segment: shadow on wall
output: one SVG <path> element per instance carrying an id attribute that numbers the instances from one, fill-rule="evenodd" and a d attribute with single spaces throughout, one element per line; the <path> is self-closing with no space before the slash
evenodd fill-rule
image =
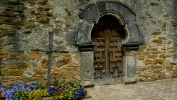
<path id="1" fill-rule="evenodd" d="M 15 4 L 19 4 L 22 0 L 2 0 L 2 2 L 11 3 Z"/>
<path id="2" fill-rule="evenodd" d="M 176 10 L 177 8 L 176 4 L 177 6 L 177 1 L 175 0 L 174 1 L 174 9 L 176 9 L 172 11 L 175 11 L 170 13 L 173 13 L 173 21 L 172 19 L 170 23 L 172 24 L 170 26 L 174 31 L 175 32 L 173 33 L 168 35 L 167 37 L 171 38 L 172 39 L 174 43 L 173 44 L 174 46 L 172 47 L 177 47 L 177 31 L 176 32 L 175 30 L 177 30 L 177 14 Z M 177 50 L 175 50 L 173 58 L 174 62 L 175 61 L 177 60 Z"/>
<path id="3" fill-rule="evenodd" d="M 19 37 L 16 33 L 15 35 L 8 36 L 10 37 L 10 41 L 12 42 L 12 46 L 11 51 L 12 49 L 14 53 L 17 53 L 18 49 L 19 51 L 21 46 L 19 42 L 20 42 L 20 41 Z"/>

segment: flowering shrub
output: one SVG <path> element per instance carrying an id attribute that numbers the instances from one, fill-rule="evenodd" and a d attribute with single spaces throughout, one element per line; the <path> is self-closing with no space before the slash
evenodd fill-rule
<path id="1" fill-rule="evenodd" d="M 9 87 L 0 86 L 0 99 L 11 100 L 39 100 L 43 97 L 48 97 L 52 96 L 53 98 L 53 100 L 82 100 L 86 95 L 87 91 L 83 88 L 83 86 L 78 83 L 75 84 L 73 83 L 62 84 L 58 86 L 54 87 L 51 86 L 50 89 L 50 91 L 48 92 L 45 87 L 41 85 L 36 82 L 29 85 L 27 84 L 18 84 L 12 85 Z"/>
<path id="2" fill-rule="evenodd" d="M 1 92 L 0 93 L 0 100 L 4 98 Z"/>
<path id="3" fill-rule="evenodd" d="M 29 98 L 29 93 L 33 91 L 38 89 L 43 88 L 43 87 L 36 82 L 33 83 L 29 85 L 27 84 L 23 85 L 25 84 L 19 84 L 11 85 L 10 87 L 6 87 L 0 86 L 0 91 L 2 92 L 2 96 L 6 99 L 4 100 L 13 100 L 15 99 L 24 100 L 28 98 Z"/>
<path id="4" fill-rule="evenodd" d="M 47 89 L 39 89 L 35 90 L 31 92 L 28 93 L 28 100 L 39 100 L 43 97 L 45 97 L 49 96 L 48 91 L 47 93 Z"/>
<path id="5" fill-rule="evenodd" d="M 83 88 L 83 86 L 78 83 L 74 84 L 75 83 L 69 83 L 65 84 L 62 84 L 58 87 L 51 87 L 50 90 L 50 95 L 51 95 L 53 96 L 55 100 L 59 100 L 57 99 L 61 100 L 63 99 L 66 100 L 81 100 L 85 97 L 83 96 L 86 96 L 87 91 Z"/>

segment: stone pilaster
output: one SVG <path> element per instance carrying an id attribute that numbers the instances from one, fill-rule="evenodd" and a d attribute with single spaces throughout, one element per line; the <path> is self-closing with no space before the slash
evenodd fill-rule
<path id="1" fill-rule="evenodd" d="M 94 43 L 80 43 L 82 44 L 78 44 L 79 50 L 81 54 L 81 62 L 80 60 L 81 68 L 81 75 L 82 83 L 85 87 L 88 86 L 94 86 L 93 79 L 94 81 L 94 67 L 93 69 L 94 58 L 93 60 L 94 49 L 93 49 L 95 45 Z"/>
<path id="2" fill-rule="evenodd" d="M 123 62 L 123 82 L 126 84 L 130 83 L 134 83 L 137 82 L 136 72 L 137 58 L 137 52 L 136 51 L 132 51 L 130 52 L 126 52 L 124 53 Z"/>
<path id="3" fill-rule="evenodd" d="M 95 52 L 91 51 L 83 51 L 85 52 L 81 52 L 81 75 L 82 81 L 85 86 L 93 84 L 94 75 L 93 71 L 94 73 L 93 65 L 93 61 L 94 63 L 93 58 L 93 53 Z"/>

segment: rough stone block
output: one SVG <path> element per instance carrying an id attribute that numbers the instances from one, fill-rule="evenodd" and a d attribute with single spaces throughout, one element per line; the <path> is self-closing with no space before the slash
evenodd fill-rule
<path id="1" fill-rule="evenodd" d="M 144 60 L 146 58 L 142 57 L 138 57 L 138 60 Z"/>
<path id="2" fill-rule="evenodd" d="M 108 2 L 107 1 L 106 6 L 107 11 L 111 11 L 122 12 L 123 8 L 126 8 L 121 5 L 113 2 Z"/>
<path id="3" fill-rule="evenodd" d="M 166 73 L 161 73 L 163 72 L 159 73 L 158 74 L 158 79 L 164 79 L 166 75 L 164 74 Z"/>
<path id="4" fill-rule="evenodd" d="M 75 32 L 71 32 L 73 33 L 68 33 L 67 36 L 67 42 L 69 45 L 73 45 L 75 42 L 75 36 L 77 36 L 77 33 Z"/>
<path id="5" fill-rule="evenodd" d="M 51 19 L 47 18 L 39 18 L 38 21 L 39 23 L 44 24 L 49 24 L 49 20 Z"/>
<path id="6" fill-rule="evenodd" d="M 136 63 L 136 57 L 132 56 L 130 56 L 129 55 L 128 59 L 127 63 L 128 62 L 127 66 L 127 70 L 128 74 L 127 72 L 129 78 L 130 77 L 137 75 L 135 74 L 136 72 L 136 65 L 137 61 Z"/>
<path id="7" fill-rule="evenodd" d="M 5 17 L 14 17 L 14 15 L 10 13 L 6 12 L 4 12 L 0 14 L 0 16 Z M 3 23 L 2 21 L 1 23 Z"/>
<path id="8" fill-rule="evenodd" d="M 71 10 L 70 12 L 68 8 L 65 8 L 65 12 L 69 15 L 67 16 L 71 16 Z"/>
<path id="9" fill-rule="evenodd" d="M 163 68 L 163 66 L 159 65 L 153 65 L 152 64 L 151 69 L 154 69 Z"/>
<path id="10" fill-rule="evenodd" d="M 25 60 L 27 58 L 23 55 L 13 54 L 11 56 L 10 54 L 10 59 L 21 60 Z"/>
<path id="11" fill-rule="evenodd" d="M 149 57 L 147 58 L 154 59 L 158 57 L 159 56 L 155 55 L 149 55 Z"/>
<path id="12" fill-rule="evenodd" d="M 165 55 L 163 54 L 159 56 L 160 58 L 165 59 Z"/>
<path id="13" fill-rule="evenodd" d="M 142 42 L 140 38 L 143 38 L 139 36 L 141 35 L 140 34 L 138 29 L 136 25 L 134 24 L 128 24 L 129 27 L 131 31 L 130 35 L 129 33 L 130 37 L 129 42 L 132 43 L 141 43 Z"/>
<path id="14" fill-rule="evenodd" d="M 171 77 L 173 78 L 177 78 L 177 74 L 172 74 Z"/>
<path id="15" fill-rule="evenodd" d="M 91 43 L 91 39 L 90 34 L 89 34 L 93 26 L 91 25 L 93 24 L 88 24 L 87 22 L 83 21 L 81 24 L 78 34 L 79 35 L 75 35 L 77 36 L 76 39 L 76 44 L 86 44 L 89 43 L 87 44 Z"/>
<path id="16" fill-rule="evenodd" d="M 7 63 L 6 68 L 11 69 L 17 69 L 19 67 L 15 64 L 8 64 Z"/>
<path id="17" fill-rule="evenodd" d="M 160 51 L 152 51 L 151 54 L 155 55 L 162 54 L 164 54 Z"/>
<path id="18" fill-rule="evenodd" d="M 99 12 L 96 5 L 92 5 L 88 8 L 90 9 L 88 9 L 80 15 L 80 19 L 81 18 L 90 23 L 91 23 L 93 22 L 91 21 L 96 22 L 98 17 L 99 17 Z M 89 16 L 88 17 L 88 15 L 89 15 Z"/>
<path id="19" fill-rule="evenodd" d="M 5 11 L 5 7 L 0 7 L 0 14 L 4 12 Z"/>
<path id="20" fill-rule="evenodd" d="M 156 40 L 154 40 L 152 41 L 158 44 L 162 44 L 162 40 L 158 39 Z"/>
<path id="21" fill-rule="evenodd" d="M 153 6 L 159 6 L 159 4 L 154 2 L 151 2 L 150 5 Z"/>
<path id="22" fill-rule="evenodd" d="M 46 5 L 48 1 L 49 0 L 38 0 L 38 3 L 42 5 Z"/>
<path id="23" fill-rule="evenodd" d="M 23 75 L 24 71 L 22 70 L 6 70 L 8 71 L 3 71 L 1 72 L 3 76 L 19 76 Z"/>
<path id="24" fill-rule="evenodd" d="M 24 71 L 24 75 L 27 77 L 32 77 L 34 75 L 34 71 L 32 70 L 26 70 L 28 71 Z"/>
<path id="25" fill-rule="evenodd" d="M 28 64 L 27 63 L 22 61 L 18 61 L 17 65 L 19 69 L 24 69 L 28 68 Z"/>
<path id="26" fill-rule="evenodd" d="M 6 58 L 9 54 L 9 52 L 5 50 L 1 50 L 0 53 L 0 59 Z"/>
<path id="27" fill-rule="evenodd" d="M 34 75 L 40 75 L 47 74 L 47 72 L 43 70 L 38 70 L 34 72 Z"/>
<path id="28" fill-rule="evenodd" d="M 52 12 L 48 12 L 45 14 L 49 17 L 53 17 L 53 13 Z"/>
<path id="29" fill-rule="evenodd" d="M 46 69 L 48 68 L 48 60 L 44 59 L 41 61 L 41 66 Z"/>
<path id="30" fill-rule="evenodd" d="M 155 32 L 157 31 L 154 32 L 150 35 L 160 35 L 162 33 L 160 32 Z"/>
<path id="31" fill-rule="evenodd" d="M 71 57 L 65 57 L 64 59 L 65 63 L 69 63 L 67 62 L 71 61 Z"/>
<path id="32" fill-rule="evenodd" d="M 149 74 L 145 73 L 141 74 L 141 78 L 142 77 L 148 78 L 149 76 Z"/>
<path id="33" fill-rule="evenodd" d="M 141 71 L 137 71 L 136 74 L 136 75 L 141 76 L 142 72 Z"/>
<path id="34" fill-rule="evenodd" d="M 136 63 L 137 57 L 135 56 L 124 56 L 123 59 L 123 74 L 124 78 L 123 79 L 125 80 L 122 80 L 126 83 L 132 83 L 137 81 L 136 74 L 136 69 L 137 61 Z"/>
<path id="35" fill-rule="evenodd" d="M 30 52 L 29 57 L 32 61 L 33 60 L 42 56 L 43 55 L 39 52 Z"/>
<path id="36" fill-rule="evenodd" d="M 97 5 L 99 9 L 100 12 L 106 12 L 107 8 L 106 7 L 106 2 L 99 2 L 101 3 L 97 3 Z"/>
<path id="37" fill-rule="evenodd" d="M 93 73 L 93 64 L 92 66 L 93 62 L 93 52 L 84 52 L 80 55 L 82 56 L 81 63 L 81 76 L 83 80 L 91 80 L 89 79 L 94 78 L 92 77 Z"/>
<path id="38" fill-rule="evenodd" d="M 154 62 L 150 60 L 146 60 L 145 63 L 145 65 L 148 65 L 153 63 Z"/>
<path id="39" fill-rule="evenodd" d="M 153 72 L 154 73 L 158 73 L 162 71 L 161 69 L 153 69 L 152 73 Z"/>
<path id="40" fill-rule="evenodd" d="M 132 23 L 136 18 L 135 14 L 127 8 L 125 7 L 124 6 L 121 12 L 121 16 L 122 15 L 124 19 L 127 24 L 130 23 Z"/>
<path id="41" fill-rule="evenodd" d="M 166 74 L 165 77 L 165 79 L 170 79 L 171 78 L 171 74 Z"/>
<path id="42" fill-rule="evenodd" d="M 177 65 L 177 63 L 176 62 L 172 62 L 169 64 L 173 65 Z"/>
<path id="43" fill-rule="evenodd" d="M 163 64 L 164 62 L 164 60 L 162 59 L 155 59 L 153 63 L 154 64 Z"/>
<path id="44" fill-rule="evenodd" d="M 164 67 L 167 69 L 173 69 L 175 67 L 173 65 L 169 65 L 169 66 Z"/>

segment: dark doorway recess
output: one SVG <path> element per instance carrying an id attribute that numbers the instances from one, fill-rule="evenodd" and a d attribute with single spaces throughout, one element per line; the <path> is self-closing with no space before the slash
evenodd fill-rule
<path id="1" fill-rule="evenodd" d="M 98 22 L 99 23 L 95 24 L 91 34 L 92 41 L 96 44 L 94 48 L 94 83 L 97 84 L 114 84 L 122 82 L 122 63 L 123 57 L 122 42 L 122 38 L 123 40 L 126 36 L 125 37 L 125 32 L 123 28 L 124 26 L 119 24 L 118 20 L 114 17 L 109 15 L 104 15 L 106 16 L 101 17 Z"/>

